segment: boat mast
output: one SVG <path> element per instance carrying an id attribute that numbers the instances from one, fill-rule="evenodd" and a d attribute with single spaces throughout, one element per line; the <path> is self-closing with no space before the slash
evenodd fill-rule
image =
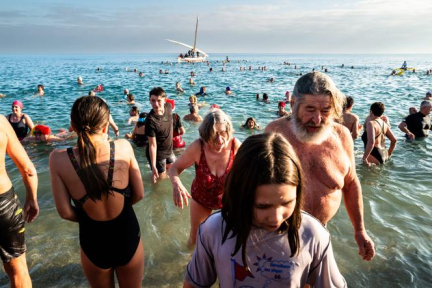
<path id="1" fill-rule="evenodd" d="M 195 38 L 193 48 L 193 50 L 191 51 L 195 52 L 196 46 L 197 35 L 198 23 L 198 18 L 197 16 L 196 27 L 195 34 Z"/>

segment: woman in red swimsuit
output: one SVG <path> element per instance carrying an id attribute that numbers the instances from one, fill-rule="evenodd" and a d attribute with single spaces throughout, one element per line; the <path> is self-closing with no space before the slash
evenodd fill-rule
<path id="1" fill-rule="evenodd" d="M 232 125 L 228 116 L 221 109 L 217 109 L 207 114 L 199 128 L 200 138 L 194 141 L 176 161 L 171 166 L 169 173 L 173 188 L 173 196 L 174 204 L 180 208 L 188 205 L 188 198 L 192 198 L 190 211 L 191 225 L 190 234 L 188 243 L 194 246 L 197 231 L 200 224 L 210 215 L 213 210 L 222 208 L 222 198 L 224 191 L 224 183 L 227 175 L 231 168 L 234 157 L 241 143 L 239 140 L 232 137 L 233 133 Z M 193 181 L 191 188 L 191 195 L 183 185 L 179 177 L 182 171 L 193 165 L 195 164 L 196 177 Z"/>

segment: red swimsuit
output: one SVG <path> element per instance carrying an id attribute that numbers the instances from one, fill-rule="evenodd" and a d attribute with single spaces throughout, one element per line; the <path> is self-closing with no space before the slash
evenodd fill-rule
<path id="1" fill-rule="evenodd" d="M 226 176 L 231 169 L 234 158 L 234 148 L 235 138 L 233 138 L 231 145 L 231 150 L 228 163 L 224 174 L 220 177 L 213 175 L 208 167 L 204 151 L 204 143 L 200 138 L 201 150 L 201 155 L 200 159 L 199 164 L 195 164 L 196 176 L 192 184 L 191 189 L 192 197 L 195 201 L 204 206 L 213 210 L 222 208 L 222 197 L 224 193 L 224 185 Z"/>

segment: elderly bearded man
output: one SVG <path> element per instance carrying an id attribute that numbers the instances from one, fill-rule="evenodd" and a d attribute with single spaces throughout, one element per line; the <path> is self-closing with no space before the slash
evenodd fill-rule
<path id="1" fill-rule="evenodd" d="M 364 226 L 362 190 L 356 174 L 353 150 L 353 140 L 347 128 L 334 121 L 342 116 L 342 108 L 344 96 L 336 87 L 332 80 L 324 74 L 319 72 L 313 72 L 305 75 L 297 80 L 291 99 L 292 115 L 272 122 L 266 127 L 266 132 L 279 132 L 288 140 L 295 150 L 300 160 L 304 175 L 305 191 L 303 209 L 314 216 L 325 224 L 335 215 L 340 206 L 343 194 L 345 205 L 355 231 L 355 239 L 359 248 L 359 253 L 364 260 L 370 261 L 375 255 L 374 243 L 368 235 Z"/>

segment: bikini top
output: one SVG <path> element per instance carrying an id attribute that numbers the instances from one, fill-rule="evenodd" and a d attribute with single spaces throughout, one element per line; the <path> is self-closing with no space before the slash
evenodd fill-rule
<path id="1" fill-rule="evenodd" d="M 125 197 L 130 197 L 130 193 L 131 194 L 129 185 L 123 189 L 116 188 L 112 186 L 114 169 L 115 159 L 115 146 L 113 141 L 109 142 L 110 146 L 110 156 L 108 174 L 107 180 L 109 187 L 109 189 L 113 191 L 121 194 Z M 73 153 L 73 147 L 67 148 L 67 153 L 74 168 L 79 178 L 81 179 L 79 165 L 75 156 Z M 79 199 L 72 199 L 76 207 L 82 207 L 85 202 L 91 197 L 87 194 Z"/>

